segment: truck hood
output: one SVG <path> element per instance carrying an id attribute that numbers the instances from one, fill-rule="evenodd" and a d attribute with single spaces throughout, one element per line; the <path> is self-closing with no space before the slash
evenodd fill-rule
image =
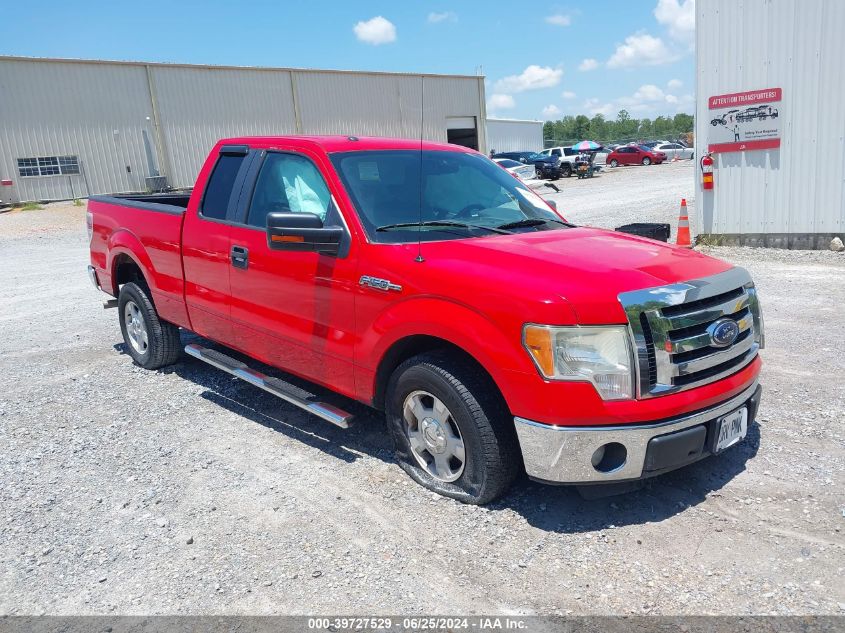
<path id="1" fill-rule="evenodd" d="M 512 235 L 441 242 L 422 243 L 422 251 L 433 272 L 453 275 L 459 269 L 466 276 L 466 291 L 491 293 L 491 288 L 505 289 L 507 293 L 541 304 L 565 300 L 570 306 L 579 324 L 625 323 L 626 318 L 617 297 L 620 293 L 706 277 L 730 269 L 731 265 L 697 252 L 641 237 L 593 228 L 578 228 L 520 233 Z"/>

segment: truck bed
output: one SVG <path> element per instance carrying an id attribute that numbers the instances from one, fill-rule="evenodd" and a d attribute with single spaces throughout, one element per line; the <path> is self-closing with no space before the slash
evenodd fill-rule
<path id="1" fill-rule="evenodd" d="M 91 196 L 89 200 L 154 211 L 182 214 L 187 207 L 190 199 L 190 192 L 174 192 L 159 194 L 137 194 L 106 196 Z"/>
<path id="2" fill-rule="evenodd" d="M 183 216 L 190 195 L 179 193 L 118 196 L 93 196 L 89 198 L 88 207 L 93 227 L 91 243 L 91 261 L 103 290 L 116 296 L 119 284 L 127 280 L 121 278 L 121 263 L 134 261 L 145 271 L 153 300 L 161 318 L 181 326 L 188 326 L 188 319 L 184 301 L 184 285 L 181 256 L 181 236 Z"/>

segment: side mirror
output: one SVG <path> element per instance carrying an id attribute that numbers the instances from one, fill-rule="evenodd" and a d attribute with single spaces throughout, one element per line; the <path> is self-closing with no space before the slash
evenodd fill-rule
<path id="1" fill-rule="evenodd" d="M 339 227 L 324 227 L 321 219 L 316 214 L 310 213 L 276 212 L 267 214 L 267 236 L 269 249 L 276 250 L 316 252 L 324 255 L 337 256 L 343 234 L 343 229 Z"/>

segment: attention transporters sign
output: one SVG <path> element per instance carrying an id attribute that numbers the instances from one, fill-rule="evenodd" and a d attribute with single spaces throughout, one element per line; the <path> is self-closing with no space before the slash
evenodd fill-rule
<path id="1" fill-rule="evenodd" d="M 761 149 L 780 148 L 780 132 L 782 89 L 778 87 L 760 90 L 712 96 L 709 99 L 710 132 L 708 146 L 708 152 L 731 152 Z"/>

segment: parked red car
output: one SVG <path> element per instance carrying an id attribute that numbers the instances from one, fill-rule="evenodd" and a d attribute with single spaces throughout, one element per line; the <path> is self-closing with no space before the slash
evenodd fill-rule
<path id="1" fill-rule="evenodd" d="M 607 156 L 606 163 L 610 166 L 642 164 L 642 165 L 659 164 L 663 162 L 667 159 L 667 155 L 662 152 L 652 150 L 644 146 L 631 146 L 620 147 L 614 150 Z"/>

